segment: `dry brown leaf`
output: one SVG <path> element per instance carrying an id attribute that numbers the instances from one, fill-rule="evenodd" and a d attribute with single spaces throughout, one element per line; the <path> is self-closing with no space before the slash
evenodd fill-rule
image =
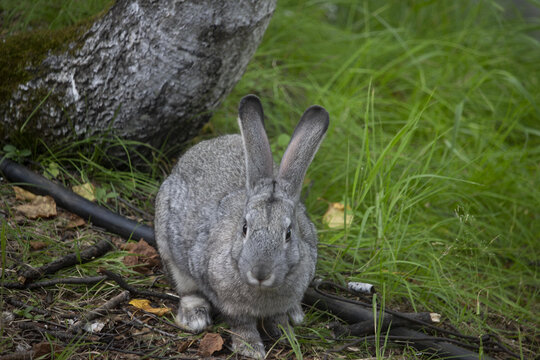
<path id="1" fill-rule="evenodd" d="M 95 196 L 95 189 L 93 185 L 89 182 L 83 184 L 75 186 L 72 187 L 73 192 L 81 196 L 90 201 L 94 201 L 96 199 Z"/>
<path id="2" fill-rule="evenodd" d="M 223 338 L 219 334 L 215 333 L 207 333 L 201 341 L 199 347 L 198 354 L 203 357 L 207 357 L 211 356 L 215 352 L 221 350 L 224 343 Z"/>
<path id="3" fill-rule="evenodd" d="M 66 229 L 70 229 L 82 226 L 86 224 L 85 220 L 82 218 L 74 214 L 70 214 L 70 219 L 68 223 L 65 226 Z"/>
<path id="4" fill-rule="evenodd" d="M 150 305 L 150 301 L 146 299 L 134 299 L 129 302 L 129 304 L 137 308 L 156 315 L 161 316 L 171 311 L 171 309 L 166 307 L 159 308 L 155 308 Z"/>
<path id="5" fill-rule="evenodd" d="M 25 204 L 16 206 L 15 209 L 20 212 L 24 214 L 27 218 L 31 219 L 44 218 L 52 217 L 57 215 L 56 204 L 53 198 L 49 196 L 36 196 L 29 204 Z"/>
<path id="6" fill-rule="evenodd" d="M 15 191 L 15 195 L 17 200 L 23 200 L 30 201 L 34 199 L 37 195 L 33 194 L 33 193 L 22 188 L 17 186 L 13 186 L 13 190 Z"/>
<path id="7" fill-rule="evenodd" d="M 329 228 L 340 229 L 345 228 L 345 221 L 347 226 L 349 226 L 352 224 L 353 218 L 350 207 L 347 205 L 347 211 L 345 211 L 345 206 L 341 203 L 331 203 L 328 209 L 323 217 L 323 221 Z"/>
<path id="8" fill-rule="evenodd" d="M 42 241 L 30 241 L 30 248 L 33 250 L 40 250 L 46 247 L 47 247 L 47 243 L 46 243 Z"/>
<path id="9" fill-rule="evenodd" d="M 119 237 L 117 237 L 113 236 L 112 238 L 111 236 L 111 241 L 114 246 L 119 249 L 123 249 L 123 248 L 126 244 L 125 240 Z"/>
<path id="10" fill-rule="evenodd" d="M 151 246 L 145 241 L 142 239 L 137 243 L 128 243 L 123 245 L 123 249 L 128 251 L 134 255 L 128 255 L 124 257 L 123 262 L 126 266 L 134 267 L 134 270 L 143 274 L 148 274 L 152 272 L 153 268 L 160 265 L 160 261 L 159 256 L 155 248 Z"/>
<path id="11" fill-rule="evenodd" d="M 50 358 L 54 358 L 56 354 L 60 353 L 61 352 L 63 348 L 59 345 L 54 343 L 45 342 L 42 342 L 35 344 L 32 347 L 33 352 L 34 350 L 34 354 L 33 358 L 38 358 L 43 357 L 46 355 L 50 355 Z"/>
<path id="12" fill-rule="evenodd" d="M 186 341 L 182 341 L 178 344 L 177 349 L 178 352 L 181 353 L 185 351 L 193 344 L 194 340 L 188 340 Z"/>

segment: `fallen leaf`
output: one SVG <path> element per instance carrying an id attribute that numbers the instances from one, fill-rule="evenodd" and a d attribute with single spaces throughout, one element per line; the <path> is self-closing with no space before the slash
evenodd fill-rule
<path id="1" fill-rule="evenodd" d="M 126 243 L 125 240 L 119 237 L 112 236 L 111 239 L 112 244 L 117 248 L 122 250 Z"/>
<path id="2" fill-rule="evenodd" d="M 15 195 L 17 200 L 25 200 L 30 201 L 36 198 L 37 195 L 33 194 L 33 193 L 22 188 L 17 186 L 13 186 L 13 190 L 15 191 Z"/>
<path id="3" fill-rule="evenodd" d="M 33 358 L 38 358 L 43 357 L 46 355 L 51 355 L 50 358 L 54 358 L 56 354 L 60 353 L 61 352 L 63 348 L 59 345 L 54 343 L 46 342 L 39 342 L 41 343 L 34 344 L 32 347 L 34 354 Z"/>
<path id="4" fill-rule="evenodd" d="M 86 224 L 86 223 L 84 219 L 74 214 L 70 214 L 70 219 L 66 225 L 65 226 L 66 229 L 70 229 L 82 226 Z"/>
<path id="5" fill-rule="evenodd" d="M 224 342 L 222 337 L 216 333 L 207 333 L 201 341 L 199 347 L 198 354 L 203 357 L 207 357 L 211 356 L 215 352 L 221 350 Z"/>
<path id="6" fill-rule="evenodd" d="M 36 196 L 29 204 L 25 204 L 16 206 L 15 209 L 20 212 L 24 214 L 27 218 L 31 219 L 44 218 L 52 217 L 57 215 L 56 204 L 53 198 L 49 196 Z"/>
<path id="7" fill-rule="evenodd" d="M 171 311 L 171 309 L 166 307 L 159 308 L 155 308 L 150 305 L 150 301 L 146 299 L 134 299 L 129 302 L 129 304 L 137 308 L 156 315 L 161 316 Z"/>
<path id="8" fill-rule="evenodd" d="M 348 205 L 346 212 L 344 204 L 340 203 L 331 203 L 328 209 L 323 217 L 323 221 L 329 228 L 340 229 L 345 228 L 345 222 L 348 227 L 352 224 L 353 218 L 350 207 Z"/>
<path id="9" fill-rule="evenodd" d="M 46 247 L 47 247 L 47 243 L 42 241 L 30 241 L 30 248 L 33 250 L 40 250 Z"/>
<path id="10" fill-rule="evenodd" d="M 144 274 L 148 274 L 152 272 L 153 268 L 160 266 L 160 261 L 159 256 L 155 248 L 151 246 L 145 241 L 142 239 L 137 243 L 128 243 L 123 245 L 122 248 L 128 251 L 133 254 L 125 256 L 122 262 L 127 266 L 133 267 L 135 271 Z"/>
<path id="11" fill-rule="evenodd" d="M 182 341 L 178 344 L 177 349 L 178 352 L 181 353 L 185 351 L 192 345 L 194 341 L 192 340 L 188 340 L 186 341 Z"/>
<path id="12" fill-rule="evenodd" d="M 89 182 L 88 182 L 81 185 L 73 186 L 72 188 L 73 192 L 81 196 L 90 201 L 94 201 L 96 199 L 95 194 L 95 189 L 93 185 Z"/>

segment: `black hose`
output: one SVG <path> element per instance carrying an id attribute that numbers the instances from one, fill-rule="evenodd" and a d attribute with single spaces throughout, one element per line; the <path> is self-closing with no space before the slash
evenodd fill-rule
<path id="1" fill-rule="evenodd" d="M 479 354 L 456 345 L 448 341 L 441 341 L 435 337 L 431 337 L 421 332 L 403 327 L 390 328 L 390 335 L 401 336 L 406 336 L 410 341 L 412 346 L 417 349 L 432 355 L 438 358 L 468 360 L 479 360 Z M 373 312 L 354 304 L 328 297 L 310 288 L 306 291 L 302 302 L 325 311 L 329 311 L 348 323 L 356 323 L 364 321 L 374 321 Z M 484 354 L 482 358 L 488 360 L 494 359 Z"/>
<path id="2" fill-rule="evenodd" d="M 98 205 L 47 179 L 8 159 L 5 158 L 0 160 L 0 171 L 10 182 L 14 183 L 34 193 L 41 195 L 48 195 L 54 198 L 57 205 L 106 230 L 127 239 L 143 239 L 152 246 L 156 247 L 153 229 L 149 226 L 137 223 Z"/>

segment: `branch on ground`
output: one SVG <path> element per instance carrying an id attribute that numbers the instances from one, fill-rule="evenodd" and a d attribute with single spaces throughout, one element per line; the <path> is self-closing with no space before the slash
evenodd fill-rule
<path id="1" fill-rule="evenodd" d="M 103 239 L 96 244 L 87 248 L 86 248 L 79 252 L 69 254 L 53 261 L 38 268 L 28 267 L 20 273 L 20 279 L 21 283 L 28 284 L 37 279 L 49 274 L 53 274 L 62 269 L 91 261 L 96 258 L 103 256 L 113 248 L 112 244 L 109 240 Z"/>

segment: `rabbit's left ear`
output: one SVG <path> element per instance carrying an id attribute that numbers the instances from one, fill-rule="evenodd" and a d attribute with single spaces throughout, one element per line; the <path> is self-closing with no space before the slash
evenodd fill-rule
<path id="1" fill-rule="evenodd" d="M 258 97 L 254 95 L 247 95 L 241 101 L 239 107 L 239 123 L 244 144 L 246 167 L 246 185 L 249 191 L 252 189 L 259 179 L 265 178 L 269 178 L 273 176 L 273 162 L 270 145 L 264 127 L 264 117 L 262 105 Z"/>
<path id="2" fill-rule="evenodd" d="M 307 170 L 323 140 L 329 124 L 329 114 L 323 107 L 315 105 L 308 108 L 302 116 L 300 121 L 295 129 L 281 162 L 278 175 L 278 179 L 282 179 L 291 186 L 287 189 L 287 193 L 294 199 L 299 199 L 303 180 Z"/>

